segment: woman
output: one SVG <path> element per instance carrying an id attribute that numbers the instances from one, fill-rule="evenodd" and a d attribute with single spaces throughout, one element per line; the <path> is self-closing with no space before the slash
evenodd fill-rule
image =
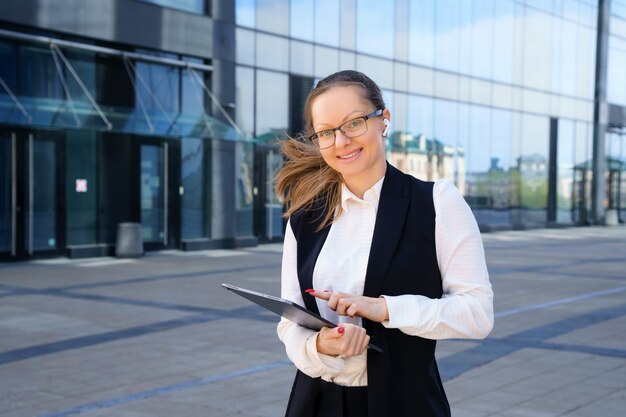
<path id="1" fill-rule="evenodd" d="M 297 140 L 291 139 L 282 143 L 285 162 L 277 178 L 277 192 L 288 206 L 282 269 L 282 297 L 298 303 L 340 325 L 315 332 L 283 319 L 278 326 L 279 339 L 285 344 L 287 354 L 298 369 L 285 415 L 301 417 L 329 416 L 450 416 L 450 411 L 434 357 L 436 340 L 448 338 L 485 338 L 493 327 L 493 296 L 485 263 L 481 238 L 471 211 L 450 181 L 424 182 L 402 173 L 386 162 L 384 141 L 391 119 L 378 86 L 364 74 L 354 71 L 340 71 L 321 80 L 308 96 L 304 111 L 306 133 Z M 382 353 L 366 348 L 370 342 L 381 348 Z"/>

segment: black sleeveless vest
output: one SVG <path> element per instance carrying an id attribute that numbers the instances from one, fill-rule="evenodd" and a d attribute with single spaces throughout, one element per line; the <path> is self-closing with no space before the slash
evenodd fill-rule
<path id="1" fill-rule="evenodd" d="M 387 163 L 387 169 L 381 192 L 367 269 L 363 296 L 417 294 L 439 299 L 442 295 L 442 284 L 436 256 L 435 239 L 435 214 L 432 194 L 433 183 L 424 182 L 403 173 Z M 368 417 L 450 417 L 450 410 L 434 357 L 436 341 L 407 335 L 396 329 L 386 329 L 382 324 L 363 319 L 363 325 L 371 337 L 371 342 L 383 349 L 384 353 L 369 350 L 367 354 L 368 389 Z M 297 242 L 297 268 L 300 287 L 306 308 L 319 314 L 315 299 L 303 291 L 312 287 L 312 277 L 316 261 L 330 230 L 329 226 L 316 233 L 322 217 L 322 204 L 310 210 L 297 213 L 290 217 L 290 223 Z M 315 405 L 312 401 L 319 390 L 320 378 L 311 378 L 298 371 L 292 390 L 287 415 L 302 417 L 313 414 Z"/>

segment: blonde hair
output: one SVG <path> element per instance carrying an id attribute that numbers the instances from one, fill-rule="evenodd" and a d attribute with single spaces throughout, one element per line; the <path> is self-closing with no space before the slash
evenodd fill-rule
<path id="1" fill-rule="evenodd" d="M 305 130 L 294 137 L 279 142 L 284 160 L 276 174 L 276 193 L 286 206 L 284 217 L 288 218 L 299 211 L 311 209 L 314 205 L 321 204 L 323 209 L 321 214 L 322 220 L 319 226 L 318 231 L 331 224 L 335 217 L 341 215 L 341 189 L 343 180 L 341 174 L 326 164 L 318 147 L 309 138 L 315 132 L 312 123 L 311 110 L 312 102 L 319 96 L 333 87 L 344 86 L 356 86 L 360 88 L 365 99 L 378 109 L 384 109 L 385 105 L 379 88 L 376 83 L 364 74 L 356 71 L 347 70 L 335 73 L 321 80 L 309 94 L 305 102 L 304 108 Z"/>

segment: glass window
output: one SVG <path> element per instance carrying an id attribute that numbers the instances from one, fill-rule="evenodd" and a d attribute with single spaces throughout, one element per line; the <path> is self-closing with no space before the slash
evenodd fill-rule
<path id="1" fill-rule="evenodd" d="M 235 236 L 253 236 L 253 205 L 254 201 L 253 186 L 253 162 L 254 150 L 252 142 L 245 142 L 239 141 L 235 143 L 235 179 L 236 183 L 235 204 Z"/>
<path id="2" fill-rule="evenodd" d="M 272 69 L 283 71 L 288 71 L 289 67 L 289 41 L 284 38 L 260 33 L 256 33 L 256 60 L 257 66 Z"/>
<path id="3" fill-rule="evenodd" d="M 399 93 L 395 93 L 393 103 L 387 103 L 387 105 L 391 111 L 391 125 L 390 132 L 407 132 L 407 121 L 408 113 L 407 115 L 408 97 L 406 94 Z"/>
<path id="4" fill-rule="evenodd" d="M 257 24 L 257 29 L 284 35 L 289 35 L 289 0 L 256 0 Z"/>
<path id="5" fill-rule="evenodd" d="M 315 15 L 314 12 L 314 0 L 291 0 L 290 5 L 290 33 L 291 37 L 309 41 L 313 41 L 314 37 L 314 28 L 313 24 Z"/>
<path id="6" fill-rule="evenodd" d="M 431 180 L 436 180 L 442 178 L 454 179 L 455 153 L 458 131 L 458 105 L 456 102 L 444 100 L 435 100 L 434 138 L 431 148 Z"/>
<path id="7" fill-rule="evenodd" d="M 514 33 L 515 23 L 515 11 L 514 2 L 507 0 L 499 0 L 494 2 L 494 14 L 493 27 L 494 33 L 493 42 L 494 40 L 493 52 L 494 56 L 498 58 L 493 60 L 493 71 L 492 75 L 494 80 L 506 83 L 512 83 L 513 79 L 514 53 L 515 45 Z"/>
<path id="8" fill-rule="evenodd" d="M 610 3 L 610 13 L 617 16 L 621 17 L 622 19 L 626 19 L 626 1 L 624 0 L 612 0 Z"/>
<path id="9" fill-rule="evenodd" d="M 339 0 L 317 0 L 315 11 L 315 41 L 318 43 L 333 46 L 339 46 L 339 29 L 341 25 L 339 13 Z"/>
<path id="10" fill-rule="evenodd" d="M 207 229 L 209 225 L 207 219 L 211 217 L 207 210 L 209 206 L 207 199 L 208 195 L 207 190 L 207 184 L 209 177 L 206 173 L 209 172 L 205 165 L 207 161 L 205 157 L 205 141 L 197 138 L 183 138 L 181 141 L 181 184 L 182 188 L 181 205 L 181 235 L 182 239 L 191 239 L 207 237 L 209 234 Z"/>
<path id="11" fill-rule="evenodd" d="M 339 70 L 339 52 L 335 49 L 324 47 L 319 46 L 315 46 L 315 59 L 314 72 L 315 76 L 322 78 L 335 72 Z M 372 74 L 367 74 L 370 76 Z"/>
<path id="12" fill-rule="evenodd" d="M 611 103 L 622 105 L 626 105 L 626 71 L 623 70 L 626 68 L 626 41 L 623 40 L 614 36 L 610 36 L 609 39 L 608 62 L 607 77 L 607 101 Z"/>
<path id="13" fill-rule="evenodd" d="M 461 17 L 460 13 L 461 9 L 457 7 L 458 1 L 454 0 L 439 0 L 436 4 L 437 8 L 435 24 L 435 66 L 440 69 L 457 72 L 459 68 L 459 53 L 460 25 Z"/>
<path id="14" fill-rule="evenodd" d="M 380 9 L 380 2 L 377 0 L 361 0 L 357 2 L 356 29 L 357 51 L 387 58 L 393 58 L 394 54 L 394 30 L 395 0 L 385 2 L 384 8 L 385 12 L 381 14 Z"/>
<path id="15" fill-rule="evenodd" d="M 20 45 L 19 58 L 18 63 L 20 74 L 18 78 L 18 92 L 15 94 L 32 97 L 62 99 L 64 95 L 62 86 L 50 49 L 26 45 Z"/>
<path id="16" fill-rule="evenodd" d="M 405 62 L 408 61 L 409 35 L 409 2 L 405 1 L 396 2 L 395 17 L 395 51 L 394 56 L 396 60 Z"/>
<path id="17" fill-rule="evenodd" d="M 236 62 L 240 64 L 254 65 L 255 61 L 255 32 L 239 28 L 236 28 Z"/>
<path id="18" fill-rule="evenodd" d="M 433 123 L 433 100 L 432 98 L 410 95 L 408 102 L 408 119 L 407 123 L 408 131 L 415 136 L 423 135 L 428 138 L 432 138 L 434 134 Z"/>
<path id="19" fill-rule="evenodd" d="M 277 135 L 282 136 L 288 128 L 288 120 L 289 110 L 288 106 L 289 82 L 289 75 L 260 70 L 257 70 L 256 85 L 256 137 L 267 134 L 275 136 Z"/>
<path id="20" fill-rule="evenodd" d="M 546 91 L 550 90 L 551 61 L 552 57 L 552 28 L 555 19 L 546 13 L 530 8 L 526 8 L 524 32 L 524 85 L 530 87 Z"/>
<path id="21" fill-rule="evenodd" d="M 473 210 L 478 223 L 481 224 L 490 224 L 492 220 L 491 212 L 493 208 L 490 172 L 492 166 L 491 151 L 491 109 L 481 106 L 471 106 L 469 116 L 469 138 L 466 150 L 466 159 L 467 169 L 466 186 L 467 192 L 466 199 Z"/>
<path id="22" fill-rule="evenodd" d="M 455 177 L 454 182 L 458 190 L 465 196 L 470 194 L 471 192 L 467 184 L 467 177 L 468 165 L 467 157 L 469 150 L 469 136 L 470 114 L 470 105 L 459 103 L 458 108 L 458 132 L 455 153 Z"/>
<path id="23" fill-rule="evenodd" d="M 245 136 L 253 136 L 254 132 L 254 94 L 255 90 L 254 85 L 254 70 L 250 68 L 236 66 L 236 123 L 244 132 Z"/>
<path id="24" fill-rule="evenodd" d="M 493 225 L 506 225 L 511 223 L 510 212 L 512 201 L 512 179 L 511 177 L 513 170 L 511 155 L 512 121 L 511 112 L 504 110 L 493 109 L 491 116 L 492 125 L 491 136 L 491 159 L 489 171 L 489 175 L 491 192 L 490 192 L 492 208 L 490 222 Z"/>
<path id="25" fill-rule="evenodd" d="M 142 1 L 176 9 L 194 13 L 203 14 L 206 12 L 205 7 L 205 0 L 142 0 Z"/>
<path id="26" fill-rule="evenodd" d="M 461 1 L 463 2 L 458 2 L 459 16 L 459 23 L 458 56 L 459 62 L 458 69 L 461 74 L 471 74 L 472 54 L 472 34 L 473 30 L 472 9 L 472 2 Z"/>
<path id="27" fill-rule="evenodd" d="M 236 0 L 235 7 L 235 15 L 237 25 L 242 26 L 254 28 L 256 23 L 256 0 Z"/>
<path id="28" fill-rule="evenodd" d="M 595 78 L 596 33 L 594 29 L 590 29 L 582 26 L 578 26 L 578 44 L 576 66 L 577 70 L 576 73 L 577 77 L 576 86 L 576 95 L 590 100 L 594 100 Z"/>
<path id="29" fill-rule="evenodd" d="M 371 78 L 382 88 L 387 88 L 389 89 L 393 88 L 393 62 L 388 60 L 376 58 L 365 55 L 357 54 L 357 69 L 366 74 Z"/>
<path id="30" fill-rule="evenodd" d="M 557 216 L 556 221 L 559 223 L 570 223 L 574 221 L 574 217 L 572 214 L 572 194 L 574 182 L 574 156 L 575 130 L 575 122 L 569 120 L 559 119 L 558 124 L 557 149 L 557 179 L 556 183 L 557 205 Z"/>
<path id="31" fill-rule="evenodd" d="M 523 223 L 533 225 L 543 225 L 547 219 L 548 165 L 549 119 L 546 117 L 524 114 L 522 118 L 523 128 L 522 133 L 521 154 L 518 160 L 517 168 L 520 176 L 520 187 L 521 219 Z"/>
<path id="32" fill-rule="evenodd" d="M 186 114 L 195 114 L 195 115 L 204 113 L 205 109 L 205 103 L 206 95 L 197 81 L 189 71 L 183 70 L 182 72 L 181 111 Z M 202 59 L 185 58 L 185 61 L 196 63 L 202 63 Z M 206 78 L 206 74 L 197 71 L 198 76 Z M 210 83 L 205 78 L 205 84 L 210 85 Z"/>
<path id="33" fill-rule="evenodd" d="M 140 113 L 140 100 L 146 110 L 157 132 L 165 132 L 169 130 L 172 122 L 180 111 L 180 70 L 169 66 L 162 65 L 143 62 L 136 62 L 136 68 L 137 80 L 135 94 L 136 111 Z"/>
<path id="34" fill-rule="evenodd" d="M 15 95 L 17 93 L 17 44 L 6 42 L 0 42 L 0 76 Z M 0 94 L 7 94 L 3 88 L 0 88 Z"/>
<path id="35" fill-rule="evenodd" d="M 340 1 L 340 14 L 341 18 L 340 33 L 340 45 L 341 49 L 356 50 L 356 36 L 357 14 L 355 9 L 357 1 Z"/>
<path id="36" fill-rule="evenodd" d="M 477 0 L 473 2 L 472 17 L 472 33 L 471 74 L 477 77 L 486 78 L 491 78 L 493 65 L 493 23 L 494 25 L 493 15 L 494 9 L 493 0 Z"/>
<path id="37" fill-rule="evenodd" d="M 553 83 L 557 87 L 555 91 L 572 96 L 576 95 L 576 74 L 580 69 L 577 60 L 576 54 L 583 46 L 578 38 L 578 25 L 566 20 L 559 19 L 555 19 L 555 27 L 561 29 L 559 34 L 555 33 L 555 49 L 554 47 L 555 59 L 552 65 L 557 68 L 558 74 L 555 78 L 553 75 Z M 588 64 L 580 62 L 584 67 Z"/>
<path id="38" fill-rule="evenodd" d="M 435 0 L 411 0 L 409 12 L 409 58 L 410 62 L 432 67 L 434 63 L 435 25 Z"/>
<path id="39" fill-rule="evenodd" d="M 314 49 L 312 44 L 295 41 L 290 41 L 290 72 L 292 73 L 313 76 L 314 72 L 313 62 L 314 64 Z"/>

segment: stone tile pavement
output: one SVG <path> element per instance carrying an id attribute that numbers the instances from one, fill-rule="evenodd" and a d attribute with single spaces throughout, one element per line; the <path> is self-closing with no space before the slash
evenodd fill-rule
<path id="1" fill-rule="evenodd" d="M 294 372 L 275 333 L 276 317 L 219 288 L 222 281 L 278 295 L 281 245 L 262 245 L 256 248 L 185 253 L 170 251 L 151 253 L 138 261 L 107 258 L 76 260 L 61 259 L 0 264 L 0 417 L 122 416 L 135 417 L 159 416 L 272 417 L 283 415 Z M 606 417 L 626 415 L 626 226 L 500 232 L 483 235 L 492 282 L 495 290 L 496 326 L 487 340 L 448 340 L 438 343 L 438 360 L 455 417 L 503 416 L 508 417 L 537 416 Z"/>

